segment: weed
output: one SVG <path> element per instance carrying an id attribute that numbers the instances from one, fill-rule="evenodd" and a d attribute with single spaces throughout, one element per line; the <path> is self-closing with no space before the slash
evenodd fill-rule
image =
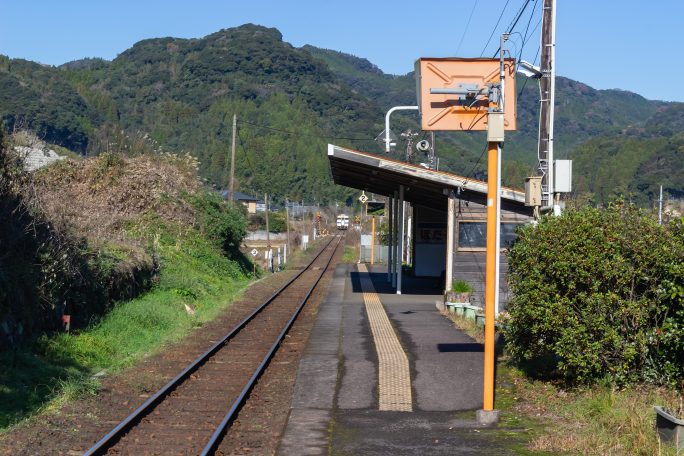
<path id="1" fill-rule="evenodd" d="M 345 246 L 344 249 L 342 258 L 342 262 L 345 263 L 356 263 L 358 259 L 358 256 L 357 251 L 354 247 L 350 246 Z"/>
<path id="2" fill-rule="evenodd" d="M 560 453 L 598 455 L 610 454 L 619 455 L 676 455 L 676 449 L 660 445 L 655 430 L 655 418 L 654 405 L 676 406 L 681 397 L 681 393 L 666 388 L 649 385 L 637 385 L 618 389 L 607 384 L 567 391 L 549 382 L 528 380 L 521 371 L 502 360 L 497 367 L 499 385 L 502 381 L 509 385 L 508 392 L 500 394 L 507 386 L 497 387 L 497 407 L 504 410 L 504 417 L 518 417 L 536 424 L 537 429 L 532 435 L 528 449 L 556 454 Z"/>

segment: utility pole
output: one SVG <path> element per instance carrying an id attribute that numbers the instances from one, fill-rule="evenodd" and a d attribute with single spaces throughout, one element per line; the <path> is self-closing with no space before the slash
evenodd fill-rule
<path id="1" fill-rule="evenodd" d="M 375 261 L 375 216 L 372 216 L 371 238 L 371 255 L 370 264 L 373 265 Z"/>
<path id="2" fill-rule="evenodd" d="M 265 209 L 266 227 L 267 247 L 270 248 L 270 240 L 269 219 L 269 212 L 268 195 L 266 192 L 264 197 L 265 205 Z"/>
<path id="3" fill-rule="evenodd" d="M 268 257 L 269 259 L 267 265 L 270 269 L 272 259 L 271 254 L 270 234 L 269 219 L 269 212 L 268 195 L 266 192 L 264 198 L 265 203 L 265 207 L 266 229 L 266 235 L 267 245 L 266 250 L 268 253 Z"/>
<path id="4" fill-rule="evenodd" d="M 285 262 L 287 262 L 287 252 L 290 251 L 290 240 L 289 219 L 289 201 L 290 200 L 286 199 L 286 231 L 287 235 L 285 255 Z"/>
<path id="5" fill-rule="evenodd" d="M 541 98 L 540 103 L 540 119 L 538 148 L 539 168 L 542 178 L 542 206 L 552 206 L 554 202 L 554 169 L 553 165 L 554 155 L 554 115 L 555 93 L 555 12 L 556 0 L 543 0 L 543 9 L 541 41 L 541 68 L 542 76 L 539 81 Z"/>
<path id="6" fill-rule="evenodd" d="M 663 199 L 663 189 L 662 185 L 660 185 L 659 204 L 659 225 L 662 225 L 662 217 Z"/>
<path id="7" fill-rule="evenodd" d="M 235 202 L 234 193 L 234 182 L 235 166 L 236 144 L 237 120 L 235 113 L 233 117 L 232 132 L 232 136 L 231 159 L 230 171 L 229 194 L 231 203 Z"/>

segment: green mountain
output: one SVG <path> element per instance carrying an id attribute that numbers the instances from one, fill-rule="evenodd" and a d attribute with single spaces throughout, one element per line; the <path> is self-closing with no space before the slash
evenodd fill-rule
<path id="1" fill-rule="evenodd" d="M 384 113 L 393 105 L 415 104 L 415 82 L 412 74 L 397 76 L 385 74 L 368 60 L 335 51 L 306 46 L 298 49 L 285 42 L 277 30 L 250 24 L 214 33 L 199 39 L 158 38 L 141 41 L 111 61 L 93 58 L 70 62 L 56 68 L 0 56 L 0 116 L 7 130 L 31 128 L 47 141 L 90 155 L 109 150 L 129 151 L 158 150 L 192 154 L 200 158 L 202 176 L 219 187 L 227 183 L 233 112 L 238 114 L 237 178 L 240 191 L 274 194 L 276 200 L 288 198 L 324 201 L 341 200 L 351 191 L 331 185 L 324 146 L 329 142 L 372 152 L 383 150 L 374 138 L 384 127 Z M 653 102 L 631 92 L 595 89 L 560 76 L 557 81 L 556 156 L 573 158 L 577 189 L 600 201 L 622 191 L 651 192 L 656 181 L 664 179 L 658 167 L 664 163 L 677 162 L 682 153 L 666 148 L 684 124 L 684 104 Z M 539 91 L 535 80 L 517 80 L 519 130 L 508 135 L 504 155 L 504 182 L 518 187 L 535 166 Z M 438 132 L 437 149 L 441 167 L 468 176 L 484 178 L 483 133 Z M 419 130 L 415 113 L 396 113 L 393 131 Z M 684 188 L 681 175 L 670 178 L 670 195 L 680 194 Z M 393 156 L 403 157 L 405 146 L 401 142 Z M 604 168 L 595 169 L 598 160 Z"/>

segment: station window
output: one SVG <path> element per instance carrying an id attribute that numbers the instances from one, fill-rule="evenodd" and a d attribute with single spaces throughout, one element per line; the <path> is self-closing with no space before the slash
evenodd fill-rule
<path id="1" fill-rule="evenodd" d="M 486 250 L 486 229 L 487 223 L 484 221 L 458 221 L 458 250 L 477 251 Z M 516 228 L 523 223 L 517 222 L 502 222 L 500 232 L 502 249 L 508 249 L 517 237 Z"/>

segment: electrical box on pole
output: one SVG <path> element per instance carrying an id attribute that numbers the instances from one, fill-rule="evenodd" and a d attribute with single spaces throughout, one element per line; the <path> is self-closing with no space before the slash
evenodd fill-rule
<path id="1" fill-rule="evenodd" d="M 487 142 L 504 142 L 505 136 L 505 131 L 504 112 L 492 112 L 488 114 L 489 120 L 489 124 L 487 130 Z"/>
<path id="2" fill-rule="evenodd" d="M 554 191 L 557 193 L 568 193 L 572 191 L 572 160 L 554 160 L 554 174 L 555 178 Z"/>
<path id="3" fill-rule="evenodd" d="M 541 184 L 542 176 L 533 176 L 525 178 L 525 205 L 539 207 L 542 203 L 542 189 Z"/>

